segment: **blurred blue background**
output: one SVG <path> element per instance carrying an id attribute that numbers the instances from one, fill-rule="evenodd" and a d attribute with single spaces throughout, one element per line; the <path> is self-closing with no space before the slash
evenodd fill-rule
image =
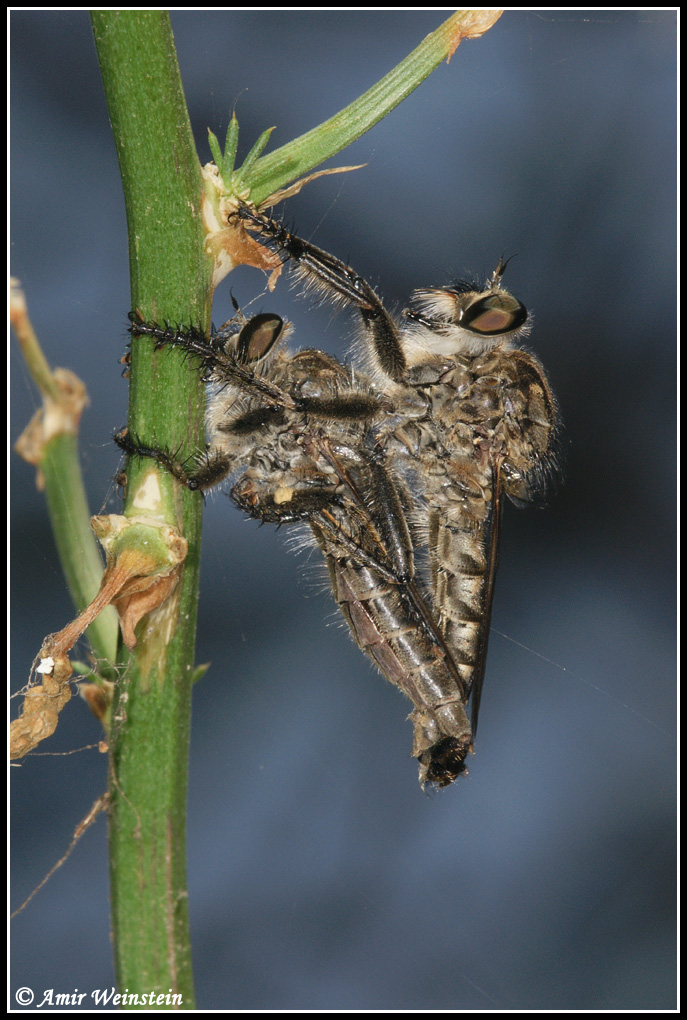
<path id="1" fill-rule="evenodd" d="M 397 110 L 331 164 L 367 163 L 365 170 L 316 182 L 282 209 L 299 232 L 354 264 L 399 309 L 413 288 L 492 271 L 501 253 L 516 253 L 506 284 L 535 312 L 531 345 L 550 373 L 565 418 L 566 482 L 544 510 L 506 511 L 479 738 L 468 778 L 435 795 L 418 787 L 405 700 L 374 671 L 339 624 L 317 558 L 289 553 L 282 534 L 245 520 L 222 493 L 207 502 L 197 659 L 213 665 L 195 691 L 190 773 L 188 875 L 198 1006 L 207 1009 L 401 1010 L 668 1009 L 675 1007 L 675 750 L 676 220 L 675 195 L 676 21 L 674 12 L 616 10 L 508 12 L 481 41 L 468 42 Z M 127 387 L 120 374 L 129 297 L 125 216 L 114 146 L 86 12 L 16 11 L 11 16 L 11 268 L 25 286 L 32 318 L 50 362 L 77 370 L 91 394 L 82 429 L 83 464 L 92 512 L 117 512 L 115 429 L 126 421 Z M 241 125 L 241 157 L 268 125 L 276 147 L 314 126 L 364 91 L 442 22 L 446 12 L 282 11 L 172 13 L 180 64 L 201 160 L 208 161 L 207 127 L 223 137 L 233 107 Z M 12 987 L 88 991 L 113 984 L 103 817 L 13 925 Z M 59 757 L 33 755 L 13 772 L 13 907 L 19 904 L 66 849 L 75 827 L 106 786 L 106 759 L 94 749 Z M 32 469 L 12 454 L 12 685 L 21 688 L 44 635 L 66 623 L 72 612 Z M 345 354 L 351 323 L 300 298 L 283 282 L 267 297 L 260 274 L 243 268 L 220 287 L 213 317 L 218 324 L 231 314 L 229 287 L 244 307 L 276 311 L 295 322 L 297 343 Z M 97 743 L 101 732 L 83 702 L 74 699 L 44 750 L 58 753 Z M 11 440 L 16 440 L 38 400 L 13 345 Z"/>

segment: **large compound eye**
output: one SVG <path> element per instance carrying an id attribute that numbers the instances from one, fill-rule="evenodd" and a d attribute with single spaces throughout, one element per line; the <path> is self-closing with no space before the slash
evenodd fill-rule
<path id="1" fill-rule="evenodd" d="M 283 321 L 278 315 L 264 313 L 252 317 L 241 330 L 237 342 L 237 360 L 245 364 L 263 359 L 269 352 L 281 335 L 284 325 Z"/>
<path id="2" fill-rule="evenodd" d="M 478 298 L 465 309 L 459 321 L 460 326 L 474 333 L 485 336 L 495 336 L 509 333 L 522 327 L 526 322 L 528 313 L 524 305 L 511 295 L 503 291 L 495 291 Z"/>

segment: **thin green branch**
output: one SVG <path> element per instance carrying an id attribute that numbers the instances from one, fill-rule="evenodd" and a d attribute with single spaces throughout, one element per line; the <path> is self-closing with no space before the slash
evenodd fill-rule
<path id="1" fill-rule="evenodd" d="M 399 104 L 445 60 L 450 58 L 463 38 L 477 38 L 489 29 L 502 12 L 495 10 L 462 10 L 454 13 L 388 74 L 347 107 L 312 130 L 251 164 L 247 169 L 243 167 L 234 174 L 234 185 L 237 192 L 243 187 L 249 187 L 251 200 L 259 206 L 271 195 L 291 182 L 301 177 L 363 135 Z"/>
<path id="2" fill-rule="evenodd" d="M 88 402 L 85 387 L 74 374 L 62 369 L 52 370 L 41 348 L 28 314 L 23 293 L 17 286 L 12 291 L 10 308 L 12 325 L 29 371 L 43 399 L 43 405 L 16 444 L 15 450 L 37 468 L 37 480 L 44 490 L 61 567 L 77 612 L 83 611 L 99 590 L 103 567 L 103 561 L 90 524 L 90 514 L 81 470 L 78 446 L 78 430 L 81 413 Z M 103 676 L 112 676 L 111 667 L 117 653 L 118 625 L 114 609 L 108 608 L 88 627 L 87 636 L 99 663 L 98 668 Z"/>
<path id="3" fill-rule="evenodd" d="M 80 613 L 95 597 L 99 588 L 103 570 L 103 562 L 90 525 L 90 513 L 82 478 L 77 436 L 63 433 L 47 443 L 39 468 L 44 478 L 46 499 L 61 566 L 76 608 Z M 97 670 L 104 678 L 112 678 L 112 665 L 116 658 L 118 635 L 118 621 L 113 607 L 108 607 L 87 627 L 86 636 L 98 661 Z"/>

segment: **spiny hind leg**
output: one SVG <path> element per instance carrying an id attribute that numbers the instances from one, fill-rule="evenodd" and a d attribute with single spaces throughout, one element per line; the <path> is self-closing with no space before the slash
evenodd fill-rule
<path id="1" fill-rule="evenodd" d="M 174 478 L 191 491 L 205 491 L 222 482 L 231 472 L 231 459 L 224 453 L 207 448 L 203 453 L 185 460 L 180 460 L 178 451 L 172 452 L 162 447 L 149 446 L 141 442 L 127 427 L 114 435 L 115 443 L 129 456 L 153 459 L 170 473 Z"/>

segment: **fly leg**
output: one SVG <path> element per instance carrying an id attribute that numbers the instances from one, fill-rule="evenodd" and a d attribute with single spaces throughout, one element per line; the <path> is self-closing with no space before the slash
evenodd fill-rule
<path id="1" fill-rule="evenodd" d="M 396 382 L 402 382 L 406 371 L 406 361 L 401 345 L 398 326 L 372 287 L 350 266 L 307 241 L 289 233 L 280 223 L 254 211 L 244 204 L 239 207 L 237 215 L 269 242 L 284 261 L 291 261 L 306 285 L 324 291 L 328 297 L 338 299 L 357 308 L 370 339 L 378 365 L 389 378 Z"/>
<path id="2" fill-rule="evenodd" d="M 231 473 L 232 468 L 231 459 L 221 452 L 213 452 L 209 447 L 203 453 L 185 460 L 179 459 L 179 451 L 171 452 L 163 447 L 146 445 L 125 427 L 113 436 L 114 440 L 123 452 L 129 456 L 153 459 L 172 475 L 180 483 L 192 491 L 205 491 L 220 483 Z"/>
<path id="3" fill-rule="evenodd" d="M 219 332 L 208 334 L 194 327 L 180 328 L 143 321 L 136 311 L 128 315 L 131 321 L 130 332 L 132 336 L 146 336 L 152 339 L 157 347 L 173 347 L 198 358 L 204 380 L 234 384 L 273 406 L 295 409 L 296 405 L 293 399 L 280 388 L 254 372 L 251 366 L 265 358 L 282 335 L 284 324 L 280 316 L 263 314 L 250 318 L 236 334 L 225 326 Z"/>

